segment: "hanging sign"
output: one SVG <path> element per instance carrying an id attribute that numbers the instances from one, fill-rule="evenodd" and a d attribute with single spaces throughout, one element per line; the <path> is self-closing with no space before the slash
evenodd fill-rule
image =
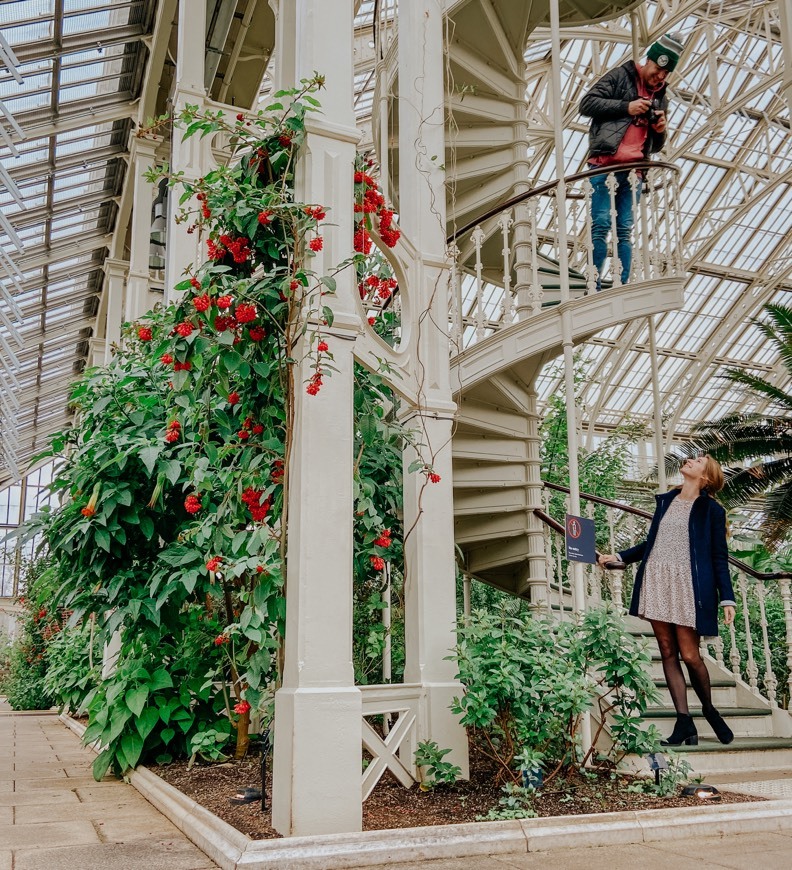
<path id="1" fill-rule="evenodd" d="M 567 514 L 565 524 L 566 559 L 572 561 L 596 564 L 595 535 L 595 524 L 592 519 Z"/>

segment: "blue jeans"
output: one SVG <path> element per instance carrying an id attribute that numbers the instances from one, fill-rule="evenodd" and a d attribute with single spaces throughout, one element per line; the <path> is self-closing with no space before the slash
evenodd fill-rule
<path id="1" fill-rule="evenodd" d="M 593 189 L 591 200 L 593 263 L 598 272 L 597 288 L 599 291 L 604 263 L 607 255 L 607 240 L 611 227 L 611 195 L 606 185 L 608 174 L 600 174 L 590 179 Z M 617 251 L 621 266 L 621 284 L 627 283 L 630 274 L 632 258 L 632 244 L 631 237 L 634 220 L 633 209 L 633 193 L 627 171 L 615 172 L 617 183 L 615 198 L 617 240 Z M 635 192 L 636 204 L 640 197 L 642 184 L 639 183 Z"/>

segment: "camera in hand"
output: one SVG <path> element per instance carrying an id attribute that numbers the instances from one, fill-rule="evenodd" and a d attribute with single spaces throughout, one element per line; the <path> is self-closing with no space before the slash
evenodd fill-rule
<path id="1" fill-rule="evenodd" d="M 654 97 L 649 108 L 646 113 L 647 123 L 651 125 L 655 124 L 658 121 L 662 114 L 660 98 Z"/>

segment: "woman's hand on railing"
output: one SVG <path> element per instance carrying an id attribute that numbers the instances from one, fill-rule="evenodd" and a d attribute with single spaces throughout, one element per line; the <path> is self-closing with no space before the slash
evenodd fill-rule
<path id="1" fill-rule="evenodd" d="M 733 623 L 736 613 L 735 607 L 730 605 L 724 605 L 723 608 L 724 624 L 728 626 Z"/>
<path id="2" fill-rule="evenodd" d="M 597 563 L 599 567 L 608 570 L 621 570 L 625 568 L 625 563 L 622 562 L 616 554 L 597 554 Z"/>

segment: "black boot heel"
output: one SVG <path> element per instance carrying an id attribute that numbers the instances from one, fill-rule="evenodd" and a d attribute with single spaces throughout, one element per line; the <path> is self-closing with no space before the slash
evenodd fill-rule
<path id="1" fill-rule="evenodd" d="M 703 710 L 703 715 L 714 731 L 719 741 L 723 744 L 728 744 L 732 742 L 734 738 L 734 734 L 719 712 L 714 707 L 707 710 Z"/>
<path id="2" fill-rule="evenodd" d="M 672 733 L 667 740 L 660 740 L 662 746 L 678 746 L 684 744 L 693 746 L 698 744 L 698 734 L 691 714 L 677 714 L 676 722 Z"/>

